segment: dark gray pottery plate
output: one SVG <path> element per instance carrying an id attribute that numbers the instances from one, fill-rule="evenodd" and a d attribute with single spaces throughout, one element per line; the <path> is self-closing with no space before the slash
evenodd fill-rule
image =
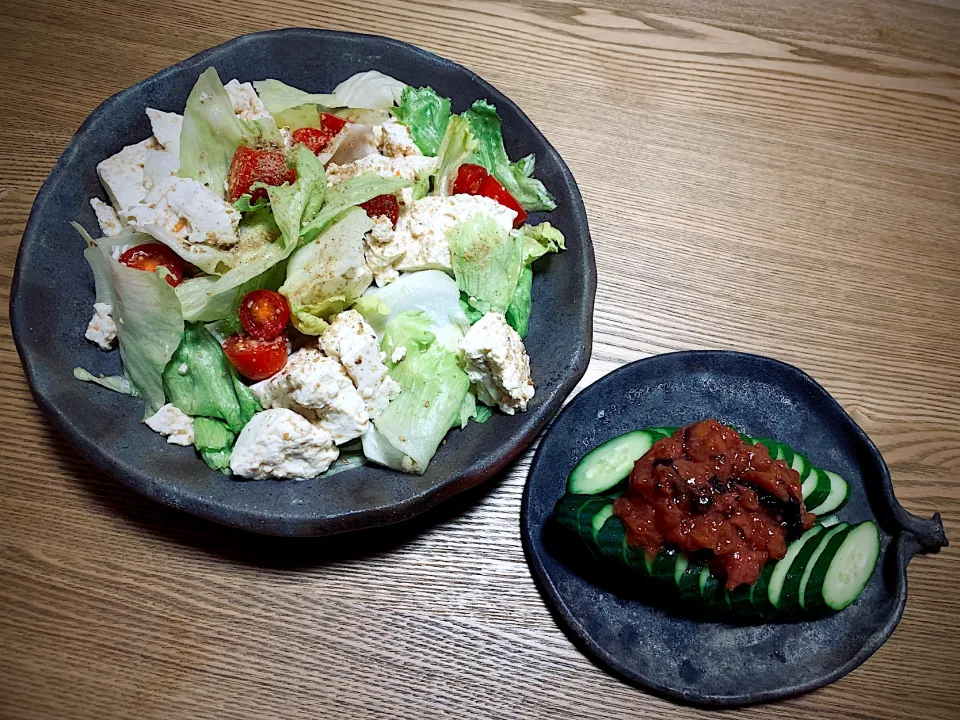
<path id="1" fill-rule="evenodd" d="M 402 521 L 494 476 L 522 451 L 553 416 L 583 374 L 590 358 L 596 267 L 584 208 L 574 178 L 557 152 L 516 105 L 470 70 L 415 47 L 383 37 L 305 29 L 289 29 L 242 36 L 166 69 L 103 102 L 79 128 L 37 196 L 21 243 L 11 294 L 12 329 L 30 387 L 42 409 L 94 464 L 150 498 L 225 524 L 269 534 L 316 536 Z M 327 91 L 353 73 L 374 68 L 417 86 L 428 85 L 452 99 L 454 111 L 463 111 L 476 99 L 485 98 L 497 106 L 503 120 L 505 144 L 511 158 L 536 153 L 536 174 L 553 193 L 560 207 L 551 213 L 533 215 L 531 223 L 547 219 L 566 234 L 568 251 L 541 261 L 533 286 L 534 307 L 527 341 L 537 392 L 528 412 L 509 417 L 498 414 L 485 424 L 452 431 L 422 478 L 370 466 L 304 482 L 239 482 L 209 470 L 192 449 L 172 446 L 141 424 L 143 402 L 74 380 L 72 373 L 77 366 L 108 375 L 120 371 L 118 353 L 105 354 L 82 338 L 94 298 L 92 276 L 82 256 L 83 243 L 68 223 L 75 219 L 91 230 L 97 226 L 87 199 L 105 196 L 94 169 L 99 161 L 152 134 L 144 106 L 179 112 L 200 72 L 213 64 L 224 81 L 275 78 L 310 91 Z"/>
<path id="2" fill-rule="evenodd" d="M 542 439 L 533 462 L 523 496 L 521 531 L 525 553 L 541 592 L 577 646 L 623 679 L 670 698 L 708 706 L 742 705 L 796 695 L 831 683 L 861 664 L 891 635 L 903 612 L 907 596 L 906 566 L 916 552 L 934 552 L 947 543 L 938 513 L 929 521 L 910 515 L 896 502 L 888 469 L 873 443 L 830 395 L 810 377 L 794 367 L 769 358 L 723 350 L 664 354 L 623 366 L 586 389 L 567 406 Z M 777 438 L 807 455 L 815 465 L 836 471 L 851 483 L 851 500 L 838 516 L 852 523 L 873 518 L 879 525 L 882 544 L 879 565 L 862 596 L 845 611 L 818 620 L 739 627 L 680 616 L 586 580 L 570 567 L 569 554 L 545 533 L 555 502 L 564 494 L 569 473 L 587 451 L 626 431 L 655 426 L 677 426 L 712 416 L 752 436 Z"/>

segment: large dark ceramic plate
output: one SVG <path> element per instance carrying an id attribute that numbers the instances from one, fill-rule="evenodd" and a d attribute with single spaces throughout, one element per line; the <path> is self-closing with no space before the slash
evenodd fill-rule
<path id="1" fill-rule="evenodd" d="M 43 410 L 93 463 L 149 497 L 216 521 L 264 533 L 283 535 L 320 535 L 402 521 L 496 474 L 523 450 L 553 416 L 586 369 L 590 355 L 596 269 L 584 208 L 574 178 L 556 151 L 517 106 L 487 82 L 465 68 L 410 45 L 382 37 L 304 29 L 290 29 L 244 36 L 199 54 L 113 96 L 98 107 L 76 133 L 38 194 L 21 245 L 12 288 L 11 315 L 13 331 L 30 387 Z M 556 197 L 559 207 L 551 213 L 532 216 L 531 223 L 547 219 L 566 234 L 568 251 L 545 260 L 533 286 L 534 307 L 527 341 L 537 392 L 528 412 L 509 417 L 498 414 L 487 423 L 453 431 L 421 478 L 370 466 L 304 482 L 237 482 L 207 468 L 192 449 L 174 447 L 142 425 L 143 403 L 73 379 L 76 365 L 109 375 L 120 371 L 117 353 L 106 355 L 82 338 L 94 298 L 92 276 L 82 257 L 83 243 L 67 223 L 76 219 L 91 230 L 97 226 L 87 199 L 105 196 L 94 169 L 99 161 L 152 134 L 144 106 L 180 112 L 199 73 L 212 64 L 224 81 L 236 77 L 242 81 L 272 78 L 312 91 L 327 91 L 355 72 L 377 69 L 413 85 L 428 85 L 452 99 L 454 111 L 463 111 L 477 98 L 487 98 L 501 112 L 506 148 L 512 158 L 535 152 L 538 176 Z"/>
<path id="2" fill-rule="evenodd" d="M 527 558 L 543 595 L 579 647 L 622 678 L 657 693 L 691 703 L 719 706 L 741 705 L 795 695 L 830 683 L 861 664 L 889 637 L 901 617 L 907 597 L 906 566 L 917 551 L 935 551 L 947 543 L 938 514 L 928 521 L 908 514 L 895 499 L 888 470 L 874 444 L 823 388 L 801 370 L 769 358 L 732 352 L 683 352 L 653 357 L 616 370 L 577 396 L 548 430 L 536 453 L 522 500 L 521 533 Z M 879 525 L 883 548 L 878 566 L 863 595 L 849 608 L 833 616 L 810 621 L 743 626 L 693 620 L 643 602 L 628 592 L 586 579 L 569 566 L 568 553 L 545 532 L 555 502 L 563 495 L 570 471 L 587 451 L 626 431 L 653 426 L 677 426 L 712 416 L 750 435 L 772 437 L 803 452 L 818 466 L 836 471 L 851 483 L 851 500 L 838 516 L 851 522 L 874 519 Z"/>

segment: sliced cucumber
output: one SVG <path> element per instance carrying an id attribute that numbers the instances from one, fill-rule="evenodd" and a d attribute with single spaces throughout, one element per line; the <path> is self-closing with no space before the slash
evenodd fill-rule
<path id="1" fill-rule="evenodd" d="M 823 598 L 823 586 L 827 572 L 840 547 L 853 527 L 848 525 L 832 536 L 818 557 L 803 588 L 803 605 L 805 610 L 810 611 L 822 610 L 826 607 Z"/>
<path id="2" fill-rule="evenodd" d="M 701 570 L 699 580 L 699 589 L 701 598 L 709 609 L 714 610 L 726 609 L 727 605 L 724 594 L 724 590 L 723 583 L 710 571 L 709 566 L 704 565 Z"/>
<path id="3" fill-rule="evenodd" d="M 769 600 L 769 595 L 768 591 L 770 581 L 777 563 L 775 562 L 768 562 L 764 567 L 758 580 L 751 586 L 749 595 L 750 603 L 756 612 L 762 615 L 769 615 L 774 613 L 776 609 Z"/>
<path id="4" fill-rule="evenodd" d="M 677 557 L 674 572 L 674 584 L 679 588 L 681 578 L 689 565 L 689 559 L 686 553 L 680 552 Z"/>
<path id="5" fill-rule="evenodd" d="M 675 431 L 679 429 L 679 427 L 662 426 L 662 427 L 649 428 L 647 431 L 653 433 L 655 433 L 663 437 L 671 437 Z"/>
<path id="6" fill-rule="evenodd" d="M 830 494 L 832 484 L 830 479 L 823 470 L 811 466 L 811 471 L 803 482 L 801 490 L 805 506 L 809 512 L 812 508 L 822 504 Z"/>
<path id="7" fill-rule="evenodd" d="M 839 611 L 851 605 L 863 591 L 875 568 L 879 557 L 880 543 L 878 528 L 873 522 L 868 521 L 856 526 L 847 533 L 829 564 L 822 585 L 822 596 L 824 604 L 832 610 Z"/>
<path id="8" fill-rule="evenodd" d="M 568 493 L 594 495 L 607 492 L 629 477 L 637 460 L 649 451 L 658 437 L 650 432 L 641 430 L 627 433 L 614 438 L 596 448 L 583 457 L 571 473 L 568 480 Z"/>
<path id="9" fill-rule="evenodd" d="M 671 585 L 675 585 L 674 579 L 677 559 L 682 554 L 674 549 L 665 549 L 654 555 L 648 552 L 646 566 L 651 578 L 660 582 L 667 583 Z"/>
<path id="10" fill-rule="evenodd" d="M 815 526 L 803 534 L 799 539 L 790 544 L 784 557 L 777 562 L 770 578 L 767 594 L 771 604 L 776 608 L 780 610 L 783 587 L 790 567 L 808 541 L 824 530 L 821 526 Z"/>
<path id="11" fill-rule="evenodd" d="M 592 537 L 593 541 L 599 548 L 598 537 L 600 531 L 608 519 L 613 515 L 614 509 L 612 501 L 610 504 L 606 505 L 596 512 L 591 520 L 592 530 Z"/>
<path id="12" fill-rule="evenodd" d="M 815 525 L 811 530 L 815 532 L 803 545 L 789 566 L 785 576 L 778 604 L 779 609 L 786 612 L 794 612 L 800 609 L 800 591 L 802 587 L 802 580 L 810 564 L 812 556 L 822 545 L 823 539 L 830 531 L 822 526 Z"/>
<path id="13" fill-rule="evenodd" d="M 837 534 L 842 533 L 850 526 L 846 523 L 840 523 L 830 527 L 824 526 L 828 528 L 821 537 L 816 549 L 810 557 L 800 581 L 799 590 L 798 601 L 800 608 L 807 610 L 805 593 L 814 569 L 822 554 L 828 547 L 831 541 Z"/>
<path id="14" fill-rule="evenodd" d="M 697 562 L 689 562 L 677 582 L 677 586 L 681 599 L 688 601 L 700 601 L 700 578 L 701 572 L 704 566 Z"/>
<path id="15" fill-rule="evenodd" d="M 626 542 L 626 526 L 619 517 L 611 516 L 603 525 L 597 535 L 597 543 L 601 556 L 612 561 L 623 562 L 623 549 Z"/>
<path id="16" fill-rule="evenodd" d="M 588 502 L 597 500 L 593 496 L 587 495 L 564 494 L 554 507 L 554 518 L 558 525 L 564 529 L 578 536 L 580 531 L 579 522 L 579 516 L 581 508 Z"/>
<path id="17" fill-rule="evenodd" d="M 816 515 L 825 515 L 836 512 L 846 504 L 849 499 L 850 493 L 850 488 L 848 483 L 836 473 L 826 470 L 824 472 L 830 482 L 830 491 L 827 497 L 819 504 L 812 507 L 808 506 L 808 511 Z"/>
<path id="18" fill-rule="evenodd" d="M 808 459 L 800 453 L 794 453 L 790 465 L 800 476 L 802 478 L 807 475 L 809 470 L 812 466 Z"/>
<path id="19" fill-rule="evenodd" d="M 788 467 L 792 466 L 793 461 L 795 454 L 790 446 L 778 442 L 778 452 L 777 459 L 783 460 Z"/>

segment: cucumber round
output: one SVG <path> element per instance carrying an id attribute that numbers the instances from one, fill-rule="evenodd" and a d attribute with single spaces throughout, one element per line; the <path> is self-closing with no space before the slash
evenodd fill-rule
<path id="1" fill-rule="evenodd" d="M 758 580 L 751 586 L 749 595 L 750 603 L 756 612 L 764 616 L 770 615 L 776 613 L 776 608 L 770 603 L 768 590 L 769 588 L 769 583 L 777 563 L 768 561 L 764 567 Z"/>
<path id="2" fill-rule="evenodd" d="M 778 450 L 777 459 L 783 460 L 787 467 L 791 467 L 795 456 L 794 452 L 790 446 L 778 442 Z"/>
<path id="3" fill-rule="evenodd" d="M 832 539 L 838 534 L 844 532 L 849 526 L 846 522 L 837 524 L 831 527 L 827 526 L 827 530 L 821 537 L 816 549 L 810 557 L 800 581 L 799 589 L 798 602 L 801 609 L 806 610 L 807 608 L 805 593 L 814 569 L 820 557 L 828 547 Z"/>
<path id="4" fill-rule="evenodd" d="M 784 557 L 777 562 L 771 575 L 767 591 L 770 602 L 775 608 L 780 609 L 783 587 L 788 573 L 792 564 L 806 543 L 824 530 L 821 526 L 815 526 L 804 533 L 801 537 L 790 544 Z"/>
<path id="5" fill-rule="evenodd" d="M 803 588 L 803 606 L 806 611 L 810 612 L 824 609 L 826 607 L 823 597 L 823 585 L 830 565 L 847 535 L 853 529 L 852 525 L 843 528 L 832 536 L 818 557 Z"/>
<path id="6" fill-rule="evenodd" d="M 810 462 L 806 457 L 799 453 L 794 452 L 790 466 L 794 470 L 803 478 L 808 472 L 811 467 L 812 467 Z"/>
<path id="7" fill-rule="evenodd" d="M 829 564 L 822 585 L 822 597 L 825 605 L 835 611 L 841 610 L 853 603 L 862 592 L 873 573 L 879 557 L 880 543 L 878 528 L 873 522 L 868 521 L 856 526 L 847 533 Z"/>
<path id="8" fill-rule="evenodd" d="M 779 599 L 779 608 L 786 612 L 794 612 L 800 609 L 800 591 L 802 587 L 802 580 L 810 564 L 812 557 L 822 545 L 824 536 L 831 531 L 818 524 L 812 528 L 815 532 L 803 545 L 790 565 L 785 577 Z"/>
<path id="9" fill-rule="evenodd" d="M 821 503 L 812 506 L 808 506 L 808 511 L 816 515 L 825 515 L 836 512 L 844 506 L 849 499 L 850 493 L 850 488 L 848 483 L 836 473 L 826 470 L 823 471 L 830 481 L 830 491 L 828 495 Z"/>
<path id="10" fill-rule="evenodd" d="M 704 566 L 697 562 L 688 562 L 688 564 L 679 578 L 677 585 L 681 599 L 689 601 L 700 602 L 700 587 L 699 583 L 701 571 Z"/>
<path id="11" fill-rule="evenodd" d="M 648 432 L 655 433 L 663 437 L 671 437 L 680 427 L 663 426 L 661 427 L 656 427 L 647 429 Z"/>
<path id="12" fill-rule="evenodd" d="M 701 598 L 707 609 L 715 611 L 725 610 L 728 606 L 724 594 L 724 588 L 723 584 L 710 570 L 709 566 L 704 565 L 701 570 L 699 580 L 699 589 Z"/>
<path id="13" fill-rule="evenodd" d="M 812 467 L 812 471 L 802 485 L 802 494 L 805 506 L 807 510 L 812 512 L 811 508 L 819 506 L 826 500 L 830 493 L 832 486 L 831 480 L 825 471 L 818 468 Z"/>
<path id="14" fill-rule="evenodd" d="M 677 557 L 674 572 L 674 584 L 679 588 L 681 578 L 689 565 L 689 559 L 686 553 L 680 552 Z"/>
<path id="15" fill-rule="evenodd" d="M 770 438 L 754 438 L 754 445 L 762 445 L 766 448 L 771 459 L 776 459 L 779 449 L 779 444 Z"/>
<path id="16" fill-rule="evenodd" d="M 596 448 L 583 457 L 571 473 L 568 480 L 568 493 L 591 495 L 595 495 L 609 491 L 628 478 L 637 460 L 649 451 L 658 437 L 651 432 L 641 430 L 627 433 L 614 438 Z"/>
<path id="17" fill-rule="evenodd" d="M 626 528 L 624 522 L 618 517 L 611 515 L 603 525 L 597 535 L 596 541 L 602 557 L 612 561 L 623 562 L 623 548 L 626 542 Z"/>
<path id="18" fill-rule="evenodd" d="M 594 543 L 598 545 L 598 536 L 600 531 L 608 519 L 613 516 L 614 508 L 613 504 L 611 503 L 603 507 L 595 513 L 591 521 L 592 529 L 592 539 Z"/>

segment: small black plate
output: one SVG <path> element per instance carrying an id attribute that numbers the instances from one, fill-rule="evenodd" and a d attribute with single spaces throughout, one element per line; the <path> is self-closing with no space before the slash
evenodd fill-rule
<path id="1" fill-rule="evenodd" d="M 623 679 L 661 695 L 698 705 L 735 706 L 789 697 L 829 684 L 859 666 L 891 635 L 901 617 L 907 598 L 906 566 L 916 552 L 934 552 L 947 543 L 938 512 L 930 521 L 908 514 L 895 499 L 888 469 L 872 441 L 821 386 L 797 368 L 766 357 L 726 351 L 700 351 L 666 354 L 635 362 L 616 370 L 582 392 L 562 412 L 539 444 L 522 498 L 521 531 L 525 553 L 539 587 L 556 618 L 582 650 Z M 587 451 L 626 431 L 656 426 L 678 426 L 711 416 L 750 435 L 772 437 L 806 454 L 815 465 L 836 471 L 851 483 L 851 500 L 838 516 L 852 523 L 872 519 L 879 524 L 882 548 L 878 567 L 861 597 L 845 611 L 815 621 L 739 626 L 680 617 L 604 586 L 594 584 L 575 573 L 563 547 L 556 551 L 545 531 L 555 503 L 565 491 L 568 474 Z"/>
<path id="2" fill-rule="evenodd" d="M 584 373 L 590 358 L 596 269 L 585 210 L 574 178 L 556 150 L 513 102 L 470 70 L 413 46 L 381 36 L 294 28 L 242 36 L 174 65 L 104 101 L 78 129 L 37 196 L 20 246 L 10 299 L 11 328 L 29 384 L 40 407 L 94 464 L 150 498 L 218 522 L 270 535 L 317 536 L 399 522 L 424 511 L 447 498 L 493 477 L 521 452 L 553 416 Z M 485 424 L 470 423 L 465 430 L 453 430 L 423 476 L 412 476 L 371 465 L 305 481 L 236 481 L 206 467 L 193 448 L 173 447 L 142 424 L 143 402 L 74 379 L 73 370 L 77 365 L 96 373 L 115 374 L 120 370 L 118 352 L 104 353 L 83 338 L 94 298 L 92 274 L 81 256 L 84 244 L 68 223 L 75 219 L 92 231 L 97 225 L 87 199 L 105 196 L 96 173 L 97 162 L 152 134 L 144 107 L 180 112 L 200 72 L 214 65 L 223 81 L 275 78 L 309 91 L 327 91 L 356 72 L 377 69 L 415 86 L 428 85 L 451 99 L 455 113 L 484 97 L 497 107 L 503 122 L 504 143 L 511 158 L 536 153 L 536 173 L 558 201 L 556 211 L 531 215 L 532 224 L 548 220 L 566 235 L 567 251 L 541 260 L 533 282 L 533 308 L 527 340 L 536 392 L 527 412 L 508 417 L 498 413 Z"/>

